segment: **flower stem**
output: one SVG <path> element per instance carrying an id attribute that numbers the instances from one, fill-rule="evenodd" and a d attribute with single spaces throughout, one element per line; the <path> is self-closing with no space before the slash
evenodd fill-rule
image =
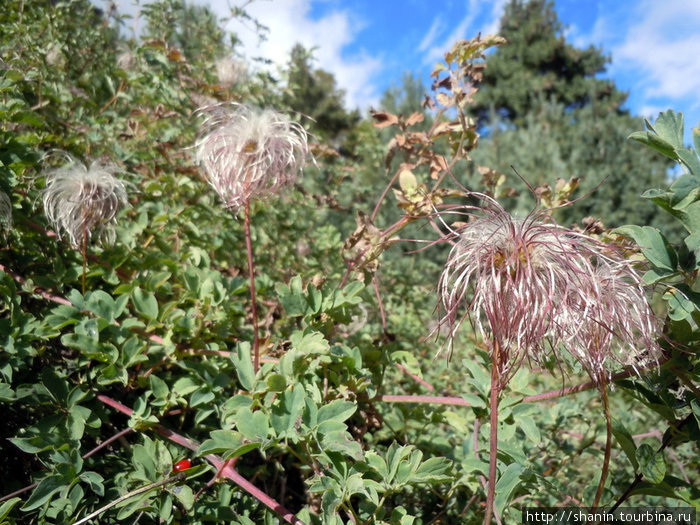
<path id="1" fill-rule="evenodd" d="M 490 525 L 492 516 L 495 496 L 495 489 L 497 474 L 498 431 L 498 405 L 500 392 L 499 359 L 500 350 L 498 344 L 494 344 L 491 356 L 491 381 L 490 404 L 490 442 L 489 465 L 489 474 L 485 514 L 483 524 Z"/>
<path id="2" fill-rule="evenodd" d="M 601 475 L 596 494 L 592 505 L 593 509 L 597 508 L 604 491 L 606 479 L 608 474 L 611 455 L 612 439 L 612 423 L 610 413 L 608 396 L 605 379 L 601 379 L 600 388 L 606 422 L 606 441 L 603 464 L 602 466 Z"/>
<path id="3" fill-rule="evenodd" d="M 255 284 L 255 274 L 253 253 L 251 236 L 250 219 L 250 203 L 247 199 L 244 204 L 244 223 L 246 244 L 248 265 L 248 269 L 250 284 L 249 288 L 250 290 L 252 317 L 254 336 L 253 344 L 254 364 L 254 371 L 257 372 L 260 364 L 259 347 L 259 334 Z"/>
<path id="4" fill-rule="evenodd" d="M 85 295 L 86 291 L 86 281 L 87 259 L 87 227 L 84 223 L 83 230 L 81 252 L 83 261 L 82 272 L 82 294 Z"/>

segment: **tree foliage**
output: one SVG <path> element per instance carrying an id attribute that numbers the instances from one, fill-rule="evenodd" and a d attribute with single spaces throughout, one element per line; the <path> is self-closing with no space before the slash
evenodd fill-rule
<path id="1" fill-rule="evenodd" d="M 359 121 L 359 114 L 356 110 L 349 113 L 345 108 L 343 91 L 338 89 L 334 77 L 328 72 L 312 67 L 313 52 L 307 50 L 298 43 L 291 51 L 286 77 L 286 88 L 281 101 L 288 107 L 311 119 L 313 123 L 312 127 L 318 134 L 327 139 L 334 139 L 344 132 L 348 132 Z"/>
<path id="2" fill-rule="evenodd" d="M 626 98 L 625 94 L 619 91 L 611 81 L 600 76 L 609 60 L 599 49 L 592 46 L 585 49 L 578 49 L 566 41 L 561 25 L 551 0 L 511 0 L 506 6 L 500 22 L 499 34 L 506 39 L 509 45 L 501 47 L 488 57 L 487 64 L 472 110 L 481 122 L 489 118 L 493 108 L 502 118 L 517 125 L 522 125 L 526 116 L 543 101 L 553 100 L 562 104 L 569 111 L 594 104 L 601 114 L 611 111 L 619 111 Z"/>

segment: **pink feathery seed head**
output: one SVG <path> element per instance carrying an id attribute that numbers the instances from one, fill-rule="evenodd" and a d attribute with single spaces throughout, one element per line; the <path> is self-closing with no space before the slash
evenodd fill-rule
<path id="1" fill-rule="evenodd" d="M 126 188 L 125 183 L 113 176 L 119 169 L 116 165 L 94 162 L 88 167 L 67 154 L 68 162 L 59 168 L 51 169 L 44 172 L 45 186 L 42 192 L 43 205 L 47 217 L 59 236 L 66 234 L 73 245 L 78 246 L 91 239 L 94 233 L 102 237 L 108 242 L 112 242 L 114 234 L 113 227 L 118 211 L 128 204 Z"/>
<path id="2" fill-rule="evenodd" d="M 278 193 L 284 188 L 293 184 L 304 166 L 309 152 L 307 134 L 303 128 L 280 113 L 272 110 L 252 109 L 240 104 L 218 104 L 201 108 L 197 112 L 205 117 L 195 147 L 195 161 L 204 168 L 208 181 L 218 194 L 226 207 L 234 210 L 253 198 L 264 198 Z"/>
<path id="3" fill-rule="evenodd" d="M 567 331 L 564 337 L 565 346 L 595 382 L 602 383 L 612 375 L 616 366 L 630 367 L 639 373 L 640 369 L 659 362 L 661 351 L 657 338 L 661 331 L 660 321 L 648 304 L 643 282 L 630 263 L 624 259 L 616 260 L 600 260 L 594 271 L 595 278 L 588 282 L 588 287 L 577 290 L 577 295 L 571 295 L 569 309 L 574 312 L 575 319 L 560 321 Z"/>
<path id="4" fill-rule="evenodd" d="M 556 352 L 560 342 L 572 341 L 585 332 L 579 325 L 586 319 L 595 318 L 594 312 L 601 309 L 596 305 L 606 292 L 598 265 L 626 268 L 627 263 L 605 244 L 557 225 L 544 215 L 532 214 L 523 219 L 514 218 L 492 199 L 474 194 L 485 201 L 483 209 L 469 208 L 459 212 L 472 220 L 455 232 L 456 239 L 438 284 L 440 307 L 444 312 L 439 325 L 448 327 L 450 348 L 462 322 L 468 318 L 489 346 L 491 352 L 498 351 L 499 373 L 505 383 L 524 358 L 539 360 L 550 352 Z M 638 302 L 630 304 L 620 302 L 616 307 L 642 310 Z M 628 297 L 630 291 L 619 297 Z M 617 284 L 629 282 L 621 279 Z"/>

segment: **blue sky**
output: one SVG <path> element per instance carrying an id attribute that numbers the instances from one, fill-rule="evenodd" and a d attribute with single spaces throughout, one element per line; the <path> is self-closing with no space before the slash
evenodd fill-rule
<path id="1" fill-rule="evenodd" d="M 244 44 L 240 50 L 246 58 L 265 57 L 277 63 L 285 63 L 292 46 L 298 42 L 315 49 L 316 66 L 334 73 L 339 86 L 346 91 L 346 102 L 349 107 L 376 108 L 383 92 L 392 85 L 399 85 L 404 72 L 409 71 L 421 76 L 428 87 L 428 74 L 455 40 L 496 31 L 506 0 L 255 0 L 246 6 L 248 12 L 269 28 L 266 41 L 261 43 L 252 27 L 233 21 L 227 27 L 238 34 Z M 597 46 L 612 58 L 606 76 L 613 79 L 619 88 L 629 92 L 627 107 L 634 114 L 655 118 L 659 111 L 670 109 L 683 112 L 686 118 L 686 129 L 700 125 L 700 0 L 555 0 L 555 8 L 563 25 L 568 40 L 579 47 Z M 210 6 L 222 19 L 230 13 L 229 5 L 244 5 L 244 0 L 194 0 Z M 120 0 L 125 5 L 133 0 Z"/>

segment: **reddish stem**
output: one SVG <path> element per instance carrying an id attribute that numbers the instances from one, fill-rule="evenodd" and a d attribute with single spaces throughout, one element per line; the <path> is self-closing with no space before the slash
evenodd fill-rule
<path id="1" fill-rule="evenodd" d="M 489 474 L 485 515 L 483 525 L 490 525 L 492 516 L 495 496 L 495 489 L 497 474 L 498 431 L 498 406 L 500 390 L 499 360 L 499 346 L 494 344 L 491 357 L 491 381 L 490 404 L 490 445 L 489 468 Z"/>
<path id="2" fill-rule="evenodd" d="M 256 299 L 255 282 L 255 275 L 253 253 L 250 223 L 250 203 L 247 199 L 244 204 L 244 221 L 245 235 L 250 285 L 250 290 L 252 317 L 254 336 L 253 344 L 254 364 L 254 371 L 257 372 L 260 366 L 259 345 L 259 336 L 258 319 Z"/>
<path id="3" fill-rule="evenodd" d="M 608 473 L 611 455 L 612 441 L 612 423 L 610 413 L 607 389 L 604 378 L 602 378 L 600 384 L 600 389 L 606 422 L 606 442 L 603 462 L 600 480 L 592 506 L 594 510 L 598 508 L 601 498 L 603 494 Z"/>

